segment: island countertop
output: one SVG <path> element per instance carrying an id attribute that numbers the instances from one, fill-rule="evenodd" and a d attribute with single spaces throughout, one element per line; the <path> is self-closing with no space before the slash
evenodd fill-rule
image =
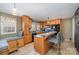
<path id="1" fill-rule="evenodd" d="M 53 31 L 51 32 L 40 34 L 35 35 L 35 37 L 41 38 L 42 37 L 47 37 L 52 34 L 56 33 L 56 31 Z"/>

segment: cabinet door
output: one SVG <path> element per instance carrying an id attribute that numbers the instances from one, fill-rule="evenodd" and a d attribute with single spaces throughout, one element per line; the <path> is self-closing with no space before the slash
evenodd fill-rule
<path id="1" fill-rule="evenodd" d="M 44 47 L 44 43 L 43 38 L 40 38 L 34 37 L 34 46 L 37 52 L 41 53 L 39 54 L 44 54 L 44 50 L 45 52 Z"/>
<path id="2" fill-rule="evenodd" d="M 27 18 L 26 21 L 27 25 L 29 25 L 29 18 Z"/>
<path id="3" fill-rule="evenodd" d="M 60 24 L 60 19 L 58 19 L 56 20 L 55 21 L 56 24 Z"/>
<path id="4" fill-rule="evenodd" d="M 25 44 L 31 42 L 32 40 L 32 35 L 26 34 L 24 37 L 24 42 Z"/>
<path id="5" fill-rule="evenodd" d="M 30 17 L 28 16 L 22 16 L 22 21 L 26 24 L 27 28 L 31 28 L 32 26 L 32 21 Z"/>
<path id="6" fill-rule="evenodd" d="M 8 43 L 9 47 L 8 45 L 9 52 L 11 52 L 17 50 L 17 44 L 16 40 L 12 40 L 8 41 Z"/>
<path id="7" fill-rule="evenodd" d="M 24 44 L 25 44 L 29 43 L 27 41 L 27 35 L 24 35 Z"/>
<path id="8" fill-rule="evenodd" d="M 24 43 L 23 39 L 18 39 L 17 42 L 17 44 L 19 48 L 24 46 Z"/>
<path id="9" fill-rule="evenodd" d="M 28 35 L 29 40 L 27 41 L 31 42 L 32 40 L 32 35 Z"/>
<path id="10" fill-rule="evenodd" d="M 56 21 L 54 20 L 50 22 L 52 23 L 50 24 L 55 25 L 56 23 Z"/>
<path id="11" fill-rule="evenodd" d="M 27 34 L 27 38 L 26 38 L 28 43 L 32 41 L 32 35 L 31 34 Z"/>
<path id="12" fill-rule="evenodd" d="M 43 54 L 47 53 L 49 48 L 46 42 L 46 37 L 39 38 L 35 37 L 34 38 L 34 45 L 35 49 L 38 53 Z"/>
<path id="13" fill-rule="evenodd" d="M 30 31 L 30 29 L 25 26 L 25 29 L 24 32 L 26 36 Z"/>
<path id="14" fill-rule="evenodd" d="M 35 50 L 40 53 L 41 53 L 41 42 L 39 38 L 35 37 L 34 38 L 34 44 Z"/>
<path id="15" fill-rule="evenodd" d="M 30 18 L 29 23 L 29 28 L 32 28 L 32 20 Z"/>
<path id="16" fill-rule="evenodd" d="M 22 16 L 22 22 L 27 23 L 27 18 L 24 16 Z"/>

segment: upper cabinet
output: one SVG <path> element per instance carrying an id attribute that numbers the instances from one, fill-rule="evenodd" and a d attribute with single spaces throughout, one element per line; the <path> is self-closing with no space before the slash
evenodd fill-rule
<path id="1" fill-rule="evenodd" d="M 45 21 L 41 21 L 40 24 L 40 28 L 44 28 L 44 26 L 48 23 Z"/>
<path id="2" fill-rule="evenodd" d="M 22 16 L 22 22 L 27 25 L 25 26 L 30 29 L 31 27 L 32 29 L 32 19 L 28 16 Z"/>
<path id="3" fill-rule="evenodd" d="M 47 21 L 47 24 L 45 25 L 53 25 L 60 24 L 60 19 L 55 19 Z"/>
<path id="4" fill-rule="evenodd" d="M 40 24 L 40 28 L 45 28 L 43 27 L 48 26 L 60 24 L 60 19 L 54 19 L 46 21 L 41 21 Z"/>

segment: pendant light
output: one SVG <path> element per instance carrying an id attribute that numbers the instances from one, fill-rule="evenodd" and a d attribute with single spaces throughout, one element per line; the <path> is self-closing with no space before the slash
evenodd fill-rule
<path id="1" fill-rule="evenodd" d="M 48 18 L 48 22 L 46 23 L 50 24 L 49 17 Z"/>
<path id="2" fill-rule="evenodd" d="M 15 3 L 13 4 L 12 15 L 16 15 L 16 12 Z"/>

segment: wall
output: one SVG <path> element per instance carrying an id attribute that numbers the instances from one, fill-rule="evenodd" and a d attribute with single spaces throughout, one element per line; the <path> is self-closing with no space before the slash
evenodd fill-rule
<path id="1" fill-rule="evenodd" d="M 74 44 L 75 32 L 75 17 L 73 17 L 72 20 L 72 41 Z"/>
<path id="2" fill-rule="evenodd" d="M 9 17 L 14 17 L 18 20 L 15 22 L 17 22 L 16 26 L 17 24 L 16 28 L 17 26 L 17 33 L 13 34 L 3 34 L 2 36 L 1 31 L 0 29 L 0 39 L 7 38 L 8 37 L 12 37 L 17 36 L 18 32 L 21 31 L 22 27 L 22 23 L 20 22 L 22 22 L 20 17 L 16 16 L 15 16 L 1 12 L 0 11 L 0 16 L 3 15 Z M 1 28 L 1 27 L 0 26 L 0 28 Z"/>
<path id="3" fill-rule="evenodd" d="M 65 40 L 68 40 L 72 38 L 72 18 L 68 18 L 70 19 L 62 19 L 61 21 L 60 28 L 62 29 L 60 29 L 62 33 Z"/>

